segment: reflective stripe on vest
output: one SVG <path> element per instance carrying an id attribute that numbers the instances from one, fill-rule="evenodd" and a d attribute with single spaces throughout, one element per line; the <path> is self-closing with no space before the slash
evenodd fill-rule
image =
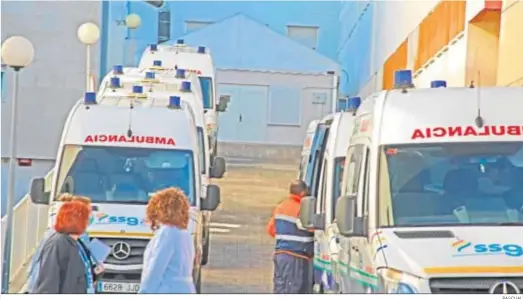
<path id="1" fill-rule="evenodd" d="M 276 235 L 275 233 L 276 245 L 276 250 L 285 250 L 300 254 L 304 254 L 310 256 L 313 254 L 313 249 L 314 239 L 312 233 L 298 228 L 297 223 L 298 218 L 282 214 L 276 214 L 274 215 Z"/>

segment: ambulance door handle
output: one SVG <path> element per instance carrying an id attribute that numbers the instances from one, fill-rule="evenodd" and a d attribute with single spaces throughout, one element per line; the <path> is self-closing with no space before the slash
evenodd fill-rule
<path id="1" fill-rule="evenodd" d="M 240 112 L 239 118 L 239 122 L 242 122 L 242 115 Z"/>

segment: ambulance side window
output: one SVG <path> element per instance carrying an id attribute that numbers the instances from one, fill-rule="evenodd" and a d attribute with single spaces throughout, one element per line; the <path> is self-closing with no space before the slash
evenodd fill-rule
<path id="1" fill-rule="evenodd" d="M 363 171 L 365 171 L 364 175 L 363 196 L 363 215 L 364 217 L 368 217 L 369 213 L 369 205 L 370 175 L 370 151 L 367 147 L 366 152 L 365 159 L 366 159 L 365 163 L 365 167 Z"/>
<path id="2" fill-rule="evenodd" d="M 348 157 L 349 161 L 347 164 L 348 169 L 347 170 L 347 177 L 345 189 L 345 195 L 353 195 L 357 194 L 361 173 L 363 162 L 364 156 L 363 158 L 363 153 L 364 145 L 356 145 L 349 149 Z M 358 208 L 355 209 L 358 211 Z"/>
<path id="3" fill-rule="evenodd" d="M 321 208 L 320 212 L 323 214 L 325 213 L 326 209 L 326 203 L 327 195 L 326 197 L 327 186 L 327 182 L 328 164 L 326 160 L 324 160 L 323 165 L 322 184 L 322 192 L 320 200 L 321 201 L 320 206 L 321 204 Z"/>

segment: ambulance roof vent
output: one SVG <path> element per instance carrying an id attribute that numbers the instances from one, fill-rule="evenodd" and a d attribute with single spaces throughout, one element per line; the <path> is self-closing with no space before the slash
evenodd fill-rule
<path id="1" fill-rule="evenodd" d="M 347 107 L 346 111 L 353 111 L 355 112 L 359 107 L 361 103 L 361 97 L 349 97 L 347 101 Z"/>
<path id="2" fill-rule="evenodd" d="M 168 108 L 173 109 L 179 109 L 181 106 L 181 100 L 180 96 L 170 96 L 169 99 L 169 103 Z"/>
<path id="3" fill-rule="evenodd" d="M 91 105 L 96 104 L 96 93 L 94 92 L 86 92 L 84 96 L 84 104 L 87 105 Z"/>
<path id="4" fill-rule="evenodd" d="M 158 50 L 157 45 L 158 44 L 151 44 L 150 47 L 150 51 L 153 52 L 157 51 Z"/>
<path id="5" fill-rule="evenodd" d="M 203 46 L 199 46 L 198 49 L 198 53 L 203 54 L 207 53 L 206 52 L 206 48 Z"/>
<path id="6" fill-rule="evenodd" d="M 154 60 L 153 62 L 153 66 L 157 67 L 161 67 L 162 65 L 162 61 L 160 60 Z"/>
<path id="7" fill-rule="evenodd" d="M 180 91 L 185 92 L 191 92 L 191 82 L 187 81 L 183 81 L 181 84 L 180 89 Z"/>
<path id="8" fill-rule="evenodd" d="M 123 66 L 121 65 L 114 65 L 113 68 L 113 73 L 117 75 L 122 75 L 123 73 Z"/>
<path id="9" fill-rule="evenodd" d="M 178 39 L 177 42 L 178 45 L 184 44 L 184 40 L 182 39 Z"/>
<path id="10" fill-rule="evenodd" d="M 145 79 L 155 79 L 155 73 L 153 72 L 146 72 L 145 77 Z"/>
<path id="11" fill-rule="evenodd" d="M 114 89 L 119 88 L 121 87 L 120 80 L 120 78 L 116 76 L 110 78 L 110 87 Z"/>
<path id="12" fill-rule="evenodd" d="M 443 87 L 443 88 L 447 87 L 447 85 L 446 81 L 442 80 L 436 80 L 432 81 L 430 86 L 432 87 L 430 88 L 438 88 Z"/>
<path id="13" fill-rule="evenodd" d="M 175 78 L 179 78 L 184 79 L 185 77 L 185 70 L 183 69 L 176 69 Z"/>
<path id="14" fill-rule="evenodd" d="M 414 88 L 412 77 L 412 71 L 410 70 L 399 70 L 394 73 L 394 89 L 403 89 L 403 92 L 406 92 L 406 89 L 410 88 Z"/>

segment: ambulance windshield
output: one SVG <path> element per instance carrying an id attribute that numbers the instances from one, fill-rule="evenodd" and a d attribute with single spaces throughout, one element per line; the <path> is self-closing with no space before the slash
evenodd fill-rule
<path id="1" fill-rule="evenodd" d="M 144 148 L 108 147 L 66 145 L 63 153 L 59 172 L 57 197 L 61 193 L 71 193 L 89 197 L 95 203 L 109 203 L 146 204 L 153 193 L 162 189 L 170 187 L 177 187 L 184 191 L 194 206 L 196 201 L 195 196 L 193 152 L 185 150 L 172 150 Z"/>
<path id="2" fill-rule="evenodd" d="M 212 78 L 208 77 L 199 77 L 202 93 L 203 101 L 203 105 L 205 109 L 213 109 L 213 101 L 212 99 L 213 95 Z"/>
<path id="3" fill-rule="evenodd" d="M 448 143 L 412 145 L 384 146 L 380 163 L 379 202 L 380 226 L 428 226 L 451 225 L 523 225 L 523 142 L 489 142 L 487 143 Z"/>

